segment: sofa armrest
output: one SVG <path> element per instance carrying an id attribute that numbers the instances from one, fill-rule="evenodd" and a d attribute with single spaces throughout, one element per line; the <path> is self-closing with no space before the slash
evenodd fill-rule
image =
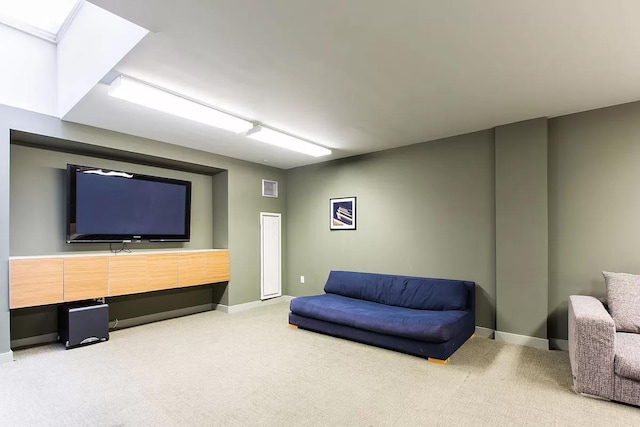
<path id="1" fill-rule="evenodd" d="M 575 391 L 609 399 L 613 398 L 615 343 L 615 323 L 601 302 L 596 297 L 572 295 L 569 299 L 569 312 L 568 331 L 569 353 Z"/>

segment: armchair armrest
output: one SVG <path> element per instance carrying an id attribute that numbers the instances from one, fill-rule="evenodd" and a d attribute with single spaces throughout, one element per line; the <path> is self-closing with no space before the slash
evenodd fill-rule
<path id="1" fill-rule="evenodd" d="M 615 326 L 614 321 L 601 302 L 596 297 L 572 295 L 569 299 L 569 316 L 568 331 L 569 353 L 575 391 L 609 399 L 613 398 L 615 343 Z"/>

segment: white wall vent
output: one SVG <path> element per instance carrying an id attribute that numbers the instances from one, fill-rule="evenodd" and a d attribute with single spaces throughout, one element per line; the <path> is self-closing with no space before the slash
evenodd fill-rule
<path id="1" fill-rule="evenodd" d="M 279 182 L 270 180 L 262 179 L 262 196 L 267 197 L 277 198 L 278 196 L 278 183 Z"/>

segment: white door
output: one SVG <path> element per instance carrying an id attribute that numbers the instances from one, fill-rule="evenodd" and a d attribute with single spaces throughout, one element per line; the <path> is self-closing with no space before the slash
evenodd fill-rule
<path id="1" fill-rule="evenodd" d="M 261 300 L 282 296 L 281 284 L 281 214 L 275 213 L 268 213 L 260 212 L 261 230 Z"/>

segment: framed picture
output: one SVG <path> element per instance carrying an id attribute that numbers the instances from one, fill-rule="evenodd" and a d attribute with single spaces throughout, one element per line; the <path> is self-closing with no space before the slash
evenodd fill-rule
<path id="1" fill-rule="evenodd" d="M 330 230 L 356 230 L 356 197 L 347 197 L 345 198 L 330 198 Z"/>

